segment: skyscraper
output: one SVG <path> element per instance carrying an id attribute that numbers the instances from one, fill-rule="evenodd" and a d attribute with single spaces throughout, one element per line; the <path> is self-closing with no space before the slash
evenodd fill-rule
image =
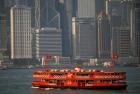
<path id="1" fill-rule="evenodd" d="M 130 43 L 131 43 L 130 38 L 130 31 L 129 27 L 120 27 L 119 40 L 119 57 L 129 57 L 131 55 L 131 51 L 130 46 L 131 48 Z"/>
<path id="2" fill-rule="evenodd" d="M 111 22 L 111 26 L 114 27 L 120 27 L 121 25 L 121 5 L 120 7 L 121 4 L 119 0 L 113 0 L 111 1 L 110 2 L 110 8 L 109 6 L 110 10 L 109 8 L 110 12 L 109 16 L 110 15 Z"/>
<path id="3" fill-rule="evenodd" d="M 96 38 L 95 20 L 93 17 L 93 19 L 89 18 L 85 19 L 85 18 L 83 19 L 79 18 L 81 19 L 76 18 L 78 19 L 73 18 L 72 23 L 73 28 L 72 32 L 73 40 L 73 55 L 74 59 L 83 59 L 96 58 L 97 53 L 96 52 L 96 40 L 97 36 Z"/>
<path id="4" fill-rule="evenodd" d="M 73 8 L 72 4 L 72 0 L 55 0 L 55 6 L 57 10 L 60 14 L 60 22 L 61 26 L 60 24 L 62 31 L 62 45 L 63 49 L 62 53 L 63 53 L 62 55 L 66 57 L 71 57 L 72 55 L 72 35 L 71 37 L 72 33 L 72 6 Z"/>
<path id="5" fill-rule="evenodd" d="M 0 3 L 0 15 L 3 14 L 5 14 L 5 4 L 4 0 L 1 0 Z"/>
<path id="6" fill-rule="evenodd" d="M 110 25 L 109 18 L 108 14 L 107 14 L 103 11 L 99 14 L 98 19 L 98 57 L 101 58 L 105 58 L 106 59 L 111 57 L 111 42 L 110 29 Z"/>
<path id="7" fill-rule="evenodd" d="M 111 0 L 109 3 L 109 13 L 110 17 L 111 29 L 111 54 L 115 53 L 118 54 L 119 54 L 119 47 L 120 43 L 119 45 L 120 37 L 120 33 L 121 19 L 121 9 L 120 4 L 121 6 L 121 1 L 119 0 Z"/>
<path id="8" fill-rule="evenodd" d="M 11 51 L 10 44 L 10 30 L 11 32 L 10 27 L 10 11 L 11 7 L 13 7 L 15 5 L 22 5 L 27 4 L 26 1 L 27 0 L 4 0 L 4 4 L 5 8 L 3 9 L 5 9 L 6 21 L 6 25 L 7 39 L 7 51 L 10 58 L 10 49 Z M 2 1 L 3 0 L 1 0 L 1 1 Z"/>
<path id="9" fill-rule="evenodd" d="M 133 1 L 132 2 L 131 17 L 131 32 L 132 36 L 131 34 L 132 38 L 132 46 L 133 50 L 132 51 L 134 55 L 134 56 L 139 57 L 139 62 L 140 60 L 140 1 L 139 0 L 135 0 Z"/>
<path id="10" fill-rule="evenodd" d="M 11 26 L 10 36 L 11 44 L 11 59 L 31 59 L 32 57 L 32 52 L 31 43 L 32 39 L 31 28 L 31 9 L 29 7 L 22 5 L 17 5 L 13 7 L 12 7 L 10 11 L 10 18 L 11 18 L 10 20 L 11 24 L 10 22 Z"/>
<path id="11" fill-rule="evenodd" d="M 6 39 L 7 41 L 6 36 L 6 16 L 4 15 L 0 15 L 0 53 L 2 51 L 6 51 L 7 47 L 6 46 Z"/>
<path id="12" fill-rule="evenodd" d="M 40 0 L 40 21 L 41 25 L 40 23 L 41 27 L 53 27 L 61 29 L 60 28 L 60 15 L 58 11 L 56 10 L 55 5 L 55 0 Z"/>
<path id="13" fill-rule="evenodd" d="M 77 16 L 78 18 L 89 17 L 87 18 L 95 17 L 95 0 L 77 0 L 77 5 L 78 3 L 77 8 Z M 83 6 L 84 6 L 84 7 L 83 8 Z"/>
<path id="14" fill-rule="evenodd" d="M 1 0 L 0 3 L 0 61 L 2 66 L 2 62 L 3 64 L 7 59 L 8 61 L 7 53 L 6 55 L 7 47 L 7 38 L 6 25 L 6 21 L 5 8 L 5 4 L 4 0 Z"/>
<path id="15" fill-rule="evenodd" d="M 46 28 L 42 28 L 40 31 L 39 33 L 38 31 L 38 38 L 36 38 L 37 40 L 35 41 L 39 42 L 35 45 L 37 46 L 36 51 L 37 51 L 36 53 L 36 57 L 38 57 L 38 59 L 42 59 L 40 58 L 44 57 L 49 54 L 49 55 L 54 56 L 62 56 L 62 38 L 61 31 L 58 30 L 60 29 L 47 27 Z"/>
<path id="16" fill-rule="evenodd" d="M 76 5 L 77 10 L 75 10 L 76 13 L 76 17 L 74 18 L 72 23 L 73 23 L 72 29 L 73 45 L 73 52 L 74 58 L 82 58 L 80 59 L 85 58 L 87 59 L 92 58 L 96 58 L 97 54 L 97 36 L 96 27 L 95 16 L 96 18 L 95 11 L 95 0 L 77 0 L 77 7 Z"/>
<path id="17" fill-rule="evenodd" d="M 120 9 L 121 15 L 121 25 L 122 27 L 125 26 L 123 27 L 127 26 L 125 27 L 130 26 L 130 8 L 129 3 L 130 5 L 131 0 L 122 0 L 120 1 L 121 5 L 120 3 L 121 11 Z"/>
<path id="18" fill-rule="evenodd" d="M 95 6 L 96 14 L 95 12 L 96 18 L 97 18 L 100 12 L 104 10 L 105 8 L 105 0 L 95 0 Z"/>
<path id="19" fill-rule="evenodd" d="M 35 13 L 36 13 L 35 18 L 35 28 L 39 28 L 37 29 L 39 30 L 35 31 L 35 47 L 34 45 L 35 49 L 35 56 L 37 60 L 41 59 L 43 57 L 47 54 L 49 53 L 50 54 L 53 56 L 62 56 L 62 44 L 61 40 L 62 36 L 61 36 L 60 19 L 60 13 L 56 10 L 55 5 L 55 0 L 38 0 L 38 5 L 36 2 L 35 6 L 35 10 L 36 8 Z M 46 30 L 42 30 L 42 28 L 44 29 Z M 46 44 L 45 42 L 46 40 Z M 57 42 L 58 42 L 57 44 L 56 42 Z M 55 42 L 56 44 L 55 46 Z M 58 41 L 57 40 L 58 38 Z"/>
<path id="20" fill-rule="evenodd" d="M 4 7 L 5 3 L 4 0 L 1 0 L 0 3 L 0 52 L 4 50 L 6 50 L 6 20 L 5 9 L 5 5 Z"/>
<path id="21" fill-rule="evenodd" d="M 58 11 L 56 9 L 55 5 L 55 1 L 60 1 L 58 0 L 38 0 L 36 1 L 39 1 L 39 7 L 40 5 L 39 9 L 40 13 L 39 12 L 40 18 L 40 27 L 58 27 L 59 29 L 60 25 L 60 20 L 59 22 L 60 18 L 60 15 Z M 27 0 L 26 3 L 30 8 L 31 6 L 31 10 L 32 14 L 31 12 L 32 18 L 32 28 L 36 27 L 35 26 L 35 22 L 36 24 L 35 19 L 35 14 L 36 16 L 35 12 L 36 6 L 35 7 L 35 2 L 36 0 L 31 0 Z"/>

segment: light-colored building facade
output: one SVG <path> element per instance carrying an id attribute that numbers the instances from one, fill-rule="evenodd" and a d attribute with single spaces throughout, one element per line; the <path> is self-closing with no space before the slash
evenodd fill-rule
<path id="1" fill-rule="evenodd" d="M 10 32 L 10 39 L 11 43 L 10 41 L 11 47 L 10 45 L 11 51 L 11 59 L 31 59 L 32 57 L 32 45 L 31 47 L 32 43 L 31 44 L 32 40 L 31 25 L 31 9 L 28 7 L 23 5 L 19 6 L 18 5 L 13 7 L 12 7 L 10 11 L 10 23 L 11 27 Z"/>
<path id="2" fill-rule="evenodd" d="M 95 0 L 77 0 L 76 4 L 78 4 L 75 7 L 77 11 L 75 11 L 76 13 L 76 17 L 73 17 L 72 20 L 72 36 L 73 42 L 72 40 L 73 50 L 73 55 L 74 59 L 84 59 L 95 58 L 97 55 L 97 34 L 96 30 L 95 15 L 96 17 L 95 12 Z"/>
<path id="3" fill-rule="evenodd" d="M 81 18 L 79 19 L 73 18 L 72 23 L 73 31 L 72 29 L 73 43 L 73 57 L 76 59 L 77 58 L 81 59 L 79 58 L 95 58 L 96 56 L 97 51 L 96 48 L 97 50 L 96 45 L 96 38 L 97 38 L 96 34 L 95 23 L 95 19 L 92 18 L 91 20 L 91 18 L 85 19 L 86 18 L 82 19 Z"/>
<path id="4" fill-rule="evenodd" d="M 36 44 L 35 49 L 36 53 L 34 54 L 36 54 L 36 58 L 38 59 L 42 59 L 40 58 L 47 56 L 45 55 L 58 56 L 62 56 L 62 37 L 61 33 L 62 34 L 61 30 L 60 30 L 56 28 L 45 27 L 47 28 L 43 28 L 39 31 L 41 32 L 36 32 Z"/>
<path id="5" fill-rule="evenodd" d="M 77 16 L 78 18 L 89 17 L 87 18 L 95 17 L 95 0 L 78 0 L 77 5 L 78 3 L 77 8 L 78 8 L 77 11 Z"/>

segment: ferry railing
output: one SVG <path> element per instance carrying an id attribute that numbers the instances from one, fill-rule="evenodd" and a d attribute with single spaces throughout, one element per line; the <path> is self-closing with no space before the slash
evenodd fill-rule
<path id="1" fill-rule="evenodd" d="M 108 79 L 108 78 L 113 79 L 125 79 L 126 77 L 127 76 L 119 75 L 97 75 L 93 77 L 95 78 L 99 78 Z"/>

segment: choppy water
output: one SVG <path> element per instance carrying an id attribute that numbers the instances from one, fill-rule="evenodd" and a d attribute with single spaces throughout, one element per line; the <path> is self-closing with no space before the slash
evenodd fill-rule
<path id="1" fill-rule="evenodd" d="M 75 90 L 71 89 L 42 89 L 32 88 L 31 84 L 32 80 L 32 73 L 33 69 L 16 69 L 0 70 L 0 94 L 140 94 L 140 68 L 130 67 L 120 67 L 122 68 L 117 68 L 117 70 L 122 70 L 127 72 L 127 80 L 128 86 L 127 90 L 92 90 L 74 89 Z"/>

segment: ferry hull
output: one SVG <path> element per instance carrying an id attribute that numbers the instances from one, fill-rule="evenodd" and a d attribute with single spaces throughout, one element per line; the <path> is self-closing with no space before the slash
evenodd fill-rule
<path id="1" fill-rule="evenodd" d="M 95 84 L 92 86 L 71 86 L 73 85 L 70 86 L 66 85 L 68 86 L 60 85 L 48 85 L 47 83 L 37 82 L 32 82 L 32 86 L 42 88 L 56 88 L 65 89 L 69 88 L 74 89 L 108 89 L 119 90 L 117 89 L 121 90 L 125 90 L 127 88 L 127 84 Z"/>
<path id="2" fill-rule="evenodd" d="M 83 70 L 77 67 L 75 70 L 51 70 L 37 71 L 33 72 L 33 79 L 32 86 L 43 88 L 67 88 L 84 89 L 126 89 L 127 85 L 126 81 L 125 83 L 126 76 L 126 72 L 105 71 L 89 70 Z"/>

